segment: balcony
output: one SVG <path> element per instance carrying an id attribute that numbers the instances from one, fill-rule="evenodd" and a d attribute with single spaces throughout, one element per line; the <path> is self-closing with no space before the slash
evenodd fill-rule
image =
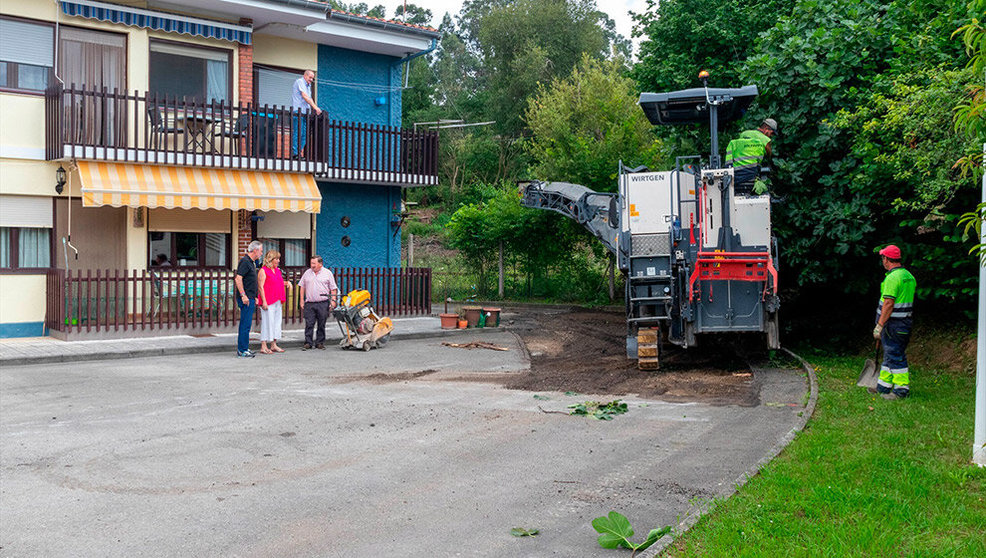
<path id="1" fill-rule="evenodd" d="M 70 159 L 200 167 L 220 169 L 308 173 L 332 181 L 415 187 L 437 184 L 438 135 L 433 131 L 410 131 L 395 127 L 338 121 L 280 106 L 260 106 L 159 97 L 155 95 L 102 90 L 56 84 L 45 91 L 46 135 L 46 160 Z M 304 147 L 293 154 L 292 143 L 300 139 Z"/>

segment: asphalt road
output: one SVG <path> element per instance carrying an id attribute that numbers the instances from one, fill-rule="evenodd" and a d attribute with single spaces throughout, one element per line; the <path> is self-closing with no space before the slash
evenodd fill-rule
<path id="1" fill-rule="evenodd" d="M 444 348 L 439 339 L 393 341 L 387 348 L 366 353 L 331 349 L 238 360 L 224 353 L 0 369 L 0 556 L 285 556 L 479 556 L 518 557 L 615 555 L 598 547 L 589 521 L 614 509 L 627 515 L 641 536 L 654 527 L 675 523 L 698 505 L 731 492 L 735 479 L 755 464 L 796 424 L 806 388 L 804 378 L 792 371 L 756 370 L 762 401 L 757 407 L 710 406 L 629 399 L 630 412 L 607 422 L 550 413 L 591 397 L 546 393 L 547 401 L 500 387 L 503 374 L 522 373 L 528 364 L 512 333 L 483 335 L 482 340 L 510 347 L 506 352 Z M 539 528 L 536 538 L 512 538 L 511 527 Z"/>

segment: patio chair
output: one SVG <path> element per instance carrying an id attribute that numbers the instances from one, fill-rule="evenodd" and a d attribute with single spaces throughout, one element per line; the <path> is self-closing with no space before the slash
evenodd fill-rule
<path id="1" fill-rule="evenodd" d="M 151 133 L 150 140 L 152 149 L 160 149 L 162 142 L 167 149 L 166 139 L 168 134 L 176 135 L 186 133 L 184 127 L 176 127 L 172 124 L 170 124 L 164 114 L 163 108 L 155 107 L 148 107 L 147 111 L 149 119 Z"/>
<path id="2" fill-rule="evenodd" d="M 222 138 L 228 138 L 230 142 L 232 152 L 239 155 L 241 151 L 240 138 L 245 136 L 249 125 L 249 115 L 243 114 L 234 120 L 232 119 L 224 119 L 218 127 L 216 134 Z"/>

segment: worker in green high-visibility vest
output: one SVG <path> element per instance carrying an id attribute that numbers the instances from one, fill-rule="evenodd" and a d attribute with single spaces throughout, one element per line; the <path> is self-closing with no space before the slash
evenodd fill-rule
<path id="1" fill-rule="evenodd" d="M 881 286 L 880 302 L 877 308 L 873 337 L 883 344 L 884 356 L 877 385 L 871 392 L 881 394 L 884 399 L 903 399 L 909 395 L 909 370 L 906 352 L 913 326 L 913 308 L 915 300 L 916 281 L 913 275 L 902 266 L 901 251 L 896 245 L 888 245 L 879 252 L 886 274 Z"/>
<path id="2" fill-rule="evenodd" d="M 729 142 L 726 151 L 726 165 L 734 168 L 734 192 L 738 195 L 748 195 L 752 192 L 758 195 L 766 193 L 766 184 L 758 179 L 763 159 L 771 155 L 771 139 L 777 132 L 777 122 L 771 118 L 766 118 L 757 130 L 748 130 L 741 133 L 740 137 Z"/>

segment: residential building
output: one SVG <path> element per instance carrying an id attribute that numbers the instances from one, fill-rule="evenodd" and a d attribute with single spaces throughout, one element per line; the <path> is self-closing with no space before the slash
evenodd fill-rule
<path id="1" fill-rule="evenodd" d="M 402 66 L 434 48 L 438 33 L 433 29 L 330 10 L 326 2 L 310 0 L 170 0 L 166 1 L 6 0 L 0 5 L 0 337 L 36 336 L 80 321 L 146 323 L 148 316 L 187 313 L 193 298 L 227 297 L 224 279 L 177 284 L 160 279 L 165 272 L 193 269 L 226 278 L 251 239 L 258 238 L 283 253 L 282 266 L 303 267 L 316 252 L 334 267 L 400 268 L 400 217 L 404 190 L 437 183 L 437 136 L 401 130 Z M 324 114 L 292 108 L 291 86 L 307 70 L 314 70 L 313 97 Z M 63 278 L 83 275 L 88 282 L 69 293 Z M 163 254 L 168 270 L 153 264 Z"/>

